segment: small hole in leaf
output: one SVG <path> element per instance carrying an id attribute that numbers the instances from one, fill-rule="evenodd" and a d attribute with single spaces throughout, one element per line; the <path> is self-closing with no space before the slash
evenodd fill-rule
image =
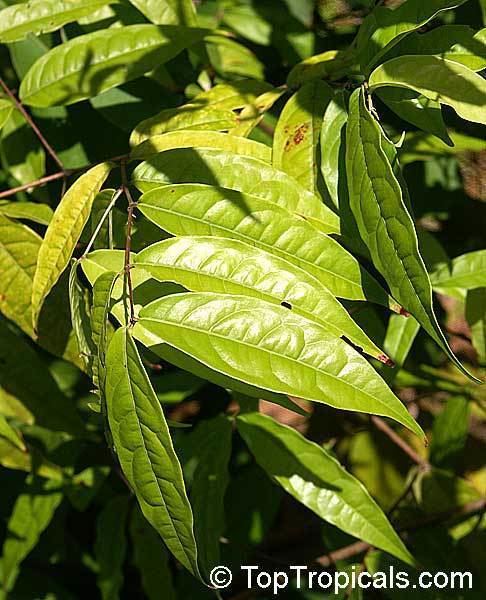
<path id="1" fill-rule="evenodd" d="M 292 309 L 292 305 L 290 303 L 283 301 L 281 302 L 281 306 L 282 306 L 290 310 Z"/>

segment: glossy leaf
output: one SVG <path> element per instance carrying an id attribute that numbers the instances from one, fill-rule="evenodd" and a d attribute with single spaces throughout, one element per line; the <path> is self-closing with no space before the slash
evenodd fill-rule
<path id="1" fill-rule="evenodd" d="M 197 462 L 192 481 L 190 496 L 194 514 L 194 526 L 198 549 L 198 559 L 202 571 L 208 576 L 212 569 L 220 563 L 220 539 L 224 532 L 224 526 L 225 508 L 224 504 L 226 489 L 229 481 L 228 464 L 231 456 L 232 424 L 225 416 L 219 416 L 201 423 L 188 435 L 191 439 L 192 447 Z"/>
<path id="2" fill-rule="evenodd" d="M 239 295 L 247 295 L 289 307 L 296 313 L 320 324 L 332 335 L 338 337 L 344 336 L 367 353 L 384 362 L 388 359 L 355 323 L 340 303 L 318 280 L 279 257 L 236 240 L 206 237 L 182 237 L 165 240 L 148 247 L 137 255 L 135 263 L 157 279 L 163 281 L 173 281 L 192 291 L 211 291 Z"/>
<path id="3" fill-rule="evenodd" d="M 148 20 L 157 25 L 185 25 L 190 27 L 194 27 L 196 23 L 196 14 L 191 0 L 131 0 L 129 1 L 142 12 Z"/>
<path id="4" fill-rule="evenodd" d="M 388 552 L 410 564 L 414 564 L 412 557 L 382 511 L 369 494 L 365 487 L 342 467 L 334 457 L 322 447 L 306 439 L 298 432 L 273 420 L 269 417 L 258 413 L 248 413 L 237 417 L 237 427 L 257 461 L 267 474 L 286 490 L 291 495 L 323 519 L 350 534 Z"/>
<path id="5" fill-rule="evenodd" d="M 150 137 L 141 144 L 133 149 L 130 156 L 134 160 L 145 160 L 155 154 L 178 148 L 207 148 L 216 149 L 233 153 L 242 156 L 246 156 L 270 163 L 272 153 L 269 147 L 261 143 L 241 137 L 217 132 L 197 131 L 188 130 L 184 131 L 176 131 Z"/>
<path id="6" fill-rule="evenodd" d="M 470 290 L 482 287 L 486 287 L 486 249 L 473 252 L 467 253 L 453 259 L 451 263 L 439 265 L 437 269 L 432 273 L 431 278 L 434 288 L 443 289 L 447 293 L 447 288 L 458 288 Z"/>
<path id="7" fill-rule="evenodd" d="M 133 560 L 140 573 L 143 589 L 149 600 L 160 600 L 161 589 L 166 600 L 176 600 L 169 563 L 169 555 L 159 536 L 143 516 L 137 507 L 132 513 L 130 525 L 130 530 L 133 546 Z"/>
<path id="8" fill-rule="evenodd" d="M 192 512 L 186 493 L 180 465 L 174 450 L 166 421 L 158 399 L 146 374 L 135 344 L 128 329 L 122 328 L 115 333 L 109 346 L 106 357 L 107 374 L 106 379 L 106 399 L 109 424 L 118 458 L 125 476 L 136 495 L 144 516 L 158 532 L 169 549 L 181 563 L 195 575 L 199 577 L 196 543 L 194 537 Z"/>
<path id="9" fill-rule="evenodd" d="M 234 82 L 219 84 L 206 91 L 200 93 L 190 102 L 176 109 L 167 109 L 154 116 L 139 123 L 132 134 L 130 142 L 133 146 L 139 144 L 145 139 L 152 136 L 161 134 L 173 129 L 187 128 L 192 130 L 203 127 L 208 128 L 204 123 L 208 123 L 210 128 L 226 129 L 229 124 L 235 122 L 235 115 L 233 111 L 240 109 L 253 102 L 257 96 L 272 89 L 269 85 L 263 82 L 254 80 L 242 80 Z M 224 121 L 214 119 L 214 115 L 219 115 Z"/>
<path id="10" fill-rule="evenodd" d="M 412 315 L 458 367 L 469 375 L 453 353 L 438 323 L 433 308 L 431 283 L 418 247 L 418 240 L 413 221 L 406 206 L 407 196 L 404 182 L 397 180 L 385 149 L 389 144 L 376 121 L 366 108 L 363 92 L 358 89 L 351 98 L 349 119 L 347 131 L 347 172 L 350 196 L 350 205 L 362 238 L 369 250 L 375 266 L 387 282 L 393 296 Z"/>
<path id="11" fill-rule="evenodd" d="M 336 207 L 339 207 L 339 180 L 342 175 L 340 167 L 345 146 L 345 126 L 347 122 L 347 111 L 345 105 L 344 97 L 340 95 L 334 97 L 329 103 L 324 114 L 320 138 L 320 170 L 329 196 Z"/>
<path id="12" fill-rule="evenodd" d="M 253 195 L 284 207 L 305 217 L 325 233 L 339 233 L 339 217 L 321 202 L 318 197 L 300 186 L 293 178 L 258 159 L 231 152 L 200 148 L 167 151 L 138 166 L 134 171 L 133 179 L 138 188 L 144 192 L 168 183 L 198 183 L 222 187 Z"/>
<path id="13" fill-rule="evenodd" d="M 40 204 L 32 202 L 18 202 L 0 201 L 0 214 L 12 218 L 31 221 L 43 225 L 48 225 L 52 218 L 53 212 L 49 205 L 45 204 Z"/>
<path id="14" fill-rule="evenodd" d="M 129 505 L 130 496 L 116 496 L 107 502 L 98 517 L 96 527 L 96 538 L 94 548 L 99 570 L 97 577 L 98 586 L 100 590 L 102 600 L 118 600 L 123 583 L 123 565 L 127 548 L 127 543 L 125 531 Z"/>
<path id="15" fill-rule="evenodd" d="M 486 287 L 482 287 L 469 290 L 466 297 L 466 303 L 465 312 L 467 321 L 471 331 L 472 342 L 478 356 L 478 360 L 481 365 L 486 364 Z"/>
<path id="16" fill-rule="evenodd" d="M 19 450 L 24 451 L 26 450 L 25 445 L 22 440 L 20 436 L 18 431 L 12 426 L 9 423 L 4 416 L 0 413 L 0 437 L 6 440 L 18 448 Z"/>
<path id="17" fill-rule="evenodd" d="M 59 482 L 49 480 L 36 482 L 30 477 L 22 492 L 17 498 L 8 522 L 8 533 L 3 545 L 2 558 L 2 587 L 5 594 L 11 591 L 17 578 L 21 563 L 36 545 L 40 536 L 52 519 L 56 510 L 62 499 L 62 495 Z"/>
<path id="18" fill-rule="evenodd" d="M 63 197 L 47 230 L 39 251 L 38 259 L 32 287 L 32 317 L 35 329 L 43 302 L 67 266 L 84 227 L 90 214 L 93 202 L 111 169 L 111 164 L 103 163 L 93 168 L 78 179 Z"/>
<path id="19" fill-rule="evenodd" d="M 376 68 L 371 75 L 369 81 L 370 91 L 389 86 L 412 89 L 429 99 L 452 107 L 458 115 L 467 120 L 479 123 L 486 124 L 486 111 L 484 107 L 486 102 L 486 81 L 479 75 L 461 64 L 435 56 L 403 56 L 388 61 Z"/>
<path id="20" fill-rule="evenodd" d="M 422 0 L 408 0 L 393 10 L 387 7 L 378 6 L 370 13 L 361 26 L 357 36 L 356 49 L 362 67 L 367 67 L 368 70 L 380 60 L 386 52 L 399 42 L 408 33 L 420 28 L 443 11 L 451 9 L 463 4 L 466 0 L 430 0 L 426 2 Z"/>
<path id="21" fill-rule="evenodd" d="M 339 297 L 358 300 L 369 299 L 388 304 L 387 296 L 376 281 L 359 265 L 358 261 L 332 238 L 319 232 L 305 220 L 272 203 L 257 197 L 222 188 L 198 185 L 182 184 L 155 189 L 143 195 L 140 201 L 140 209 L 142 213 L 166 231 L 175 235 L 209 235 L 242 241 L 283 258 L 317 278 L 331 293 Z"/>
<path id="22" fill-rule="evenodd" d="M 9 43 L 24 39 L 30 34 L 37 35 L 57 30 L 66 24 L 92 14 L 101 8 L 117 2 L 117 0 L 31 0 L 19 4 L 15 4 L 0 11 L 0 43 Z"/>
<path id="23" fill-rule="evenodd" d="M 212 293 L 190 293 L 172 295 L 155 301 L 140 311 L 140 320 L 133 331 L 144 329 L 148 340 L 152 337 L 152 346 L 165 342 L 210 367 L 236 379 L 276 392 L 331 405 L 336 408 L 386 415 L 402 423 L 421 436 L 421 431 L 407 411 L 365 359 L 342 340 L 332 337 L 320 326 L 284 308 L 257 299 L 240 296 L 230 296 Z"/>
<path id="24" fill-rule="evenodd" d="M 170 26 L 158 26 L 146 24 L 102 30 L 77 37 L 49 51 L 33 65 L 23 80 L 20 89 L 20 99 L 29 106 L 44 107 L 71 104 L 96 95 L 140 76 L 177 55 L 186 47 L 199 41 L 207 31 L 201 29 Z"/>
<path id="25" fill-rule="evenodd" d="M 317 193 L 318 159 L 318 145 L 324 113 L 332 97 L 332 89 L 324 81 L 314 80 L 303 85 L 288 101 L 282 111 L 275 130 L 273 146 L 273 165 L 293 177 L 305 188 Z"/>

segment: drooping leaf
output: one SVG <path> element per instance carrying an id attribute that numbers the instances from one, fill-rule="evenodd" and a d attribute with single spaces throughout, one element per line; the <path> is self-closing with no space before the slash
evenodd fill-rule
<path id="1" fill-rule="evenodd" d="M 57 30 L 64 25 L 89 15 L 106 6 L 117 2 L 117 0 L 31 0 L 27 2 L 23 2 L 3 9 L 0 13 L 0 43 L 9 43 L 24 39 L 30 34 L 37 35 Z"/>
<path id="2" fill-rule="evenodd" d="M 165 342 L 210 367 L 236 379 L 276 392 L 327 404 L 337 408 L 391 416 L 421 436 L 421 431 L 407 411 L 365 359 L 341 339 L 330 336 L 321 326 L 293 313 L 284 307 L 275 306 L 258 299 L 241 296 L 231 296 L 212 293 L 189 293 L 172 295 L 155 301 L 141 310 L 139 322 L 135 325 L 134 336 L 145 331 L 145 339 L 150 340 L 152 346 Z"/>
<path id="3" fill-rule="evenodd" d="M 176 600 L 176 595 L 168 562 L 169 555 L 159 536 L 143 516 L 138 507 L 133 510 L 130 525 L 130 531 L 133 544 L 133 560 L 140 573 L 143 589 L 149 600 L 160 600 L 161 589 L 165 600 Z"/>
<path id="4" fill-rule="evenodd" d="M 339 297 L 358 300 L 370 299 L 388 305 L 388 297 L 376 281 L 363 269 L 355 258 L 332 238 L 321 233 L 304 219 L 277 205 L 257 197 L 223 188 L 200 185 L 181 184 L 155 189 L 143 195 L 140 201 L 140 209 L 144 215 L 166 231 L 175 235 L 209 235 L 242 241 L 283 258 L 317 278 L 331 293 Z"/>
<path id="5" fill-rule="evenodd" d="M 32 315 L 33 325 L 35 330 L 43 302 L 67 266 L 84 227 L 90 214 L 93 202 L 111 169 L 111 164 L 103 163 L 93 168 L 79 178 L 64 196 L 57 208 L 40 247 L 36 270 L 34 276 L 32 291 Z"/>
<path id="6" fill-rule="evenodd" d="M 26 450 L 25 446 L 19 433 L 6 419 L 1 413 L 0 416 L 0 437 L 8 441 L 18 448 L 19 450 L 24 451 Z"/>
<path id="7" fill-rule="evenodd" d="M 113 336 L 106 355 L 106 399 L 109 424 L 117 454 L 124 474 L 136 495 L 144 515 L 161 536 L 168 548 L 186 568 L 199 577 L 196 542 L 194 537 L 192 512 L 186 493 L 180 465 L 174 450 L 164 414 L 146 373 L 131 334 L 126 328 L 120 328 Z"/>
<path id="8" fill-rule="evenodd" d="M 387 7 L 378 6 L 366 18 L 359 30 L 356 43 L 356 52 L 362 67 L 366 67 L 368 72 L 383 57 L 385 53 L 402 40 L 407 34 L 420 28 L 443 11 L 451 9 L 463 4 L 466 0 L 429 0 L 425 3 L 421 0 L 408 0 L 394 10 Z"/>
<path id="9" fill-rule="evenodd" d="M 382 87 L 395 87 L 412 89 L 429 99 L 452 107 L 458 115 L 467 120 L 479 123 L 486 124 L 486 111 L 484 107 L 486 102 L 486 81 L 478 74 L 461 64 L 435 56 L 402 56 L 386 62 L 375 69 L 369 78 L 369 88 L 371 92 Z"/>
<path id="10" fill-rule="evenodd" d="M 47 204 L 40 204 L 32 202 L 18 202 L 0 201 L 0 214 L 12 218 L 31 221 L 43 225 L 48 225 L 52 219 L 53 211 Z"/>
<path id="11" fill-rule="evenodd" d="M 107 271 L 99 276 L 93 284 L 93 301 L 91 311 L 91 333 L 93 346 L 96 354 L 93 361 L 93 380 L 95 384 L 100 390 L 104 390 L 105 369 L 106 365 L 107 331 L 107 320 L 110 309 L 113 291 L 118 275 L 113 271 Z"/>
<path id="12" fill-rule="evenodd" d="M 486 287 L 480 287 L 468 291 L 466 298 L 466 305 L 465 312 L 467 321 L 471 331 L 472 342 L 478 356 L 478 360 L 481 365 L 486 364 Z"/>
<path id="13" fill-rule="evenodd" d="M 464 448 L 468 434 L 470 410 L 471 407 L 468 399 L 461 396 L 451 396 L 447 401 L 446 405 L 443 411 L 435 418 L 432 433 L 432 440 L 430 450 L 430 461 L 435 467 L 455 469 L 457 465 L 457 460 Z"/>
<path id="14" fill-rule="evenodd" d="M 198 550 L 198 559 L 202 572 L 208 576 L 212 569 L 220 563 L 220 538 L 224 532 L 224 517 L 225 513 L 224 502 L 225 494 L 229 479 L 228 464 L 231 454 L 232 427 L 230 422 L 225 416 L 220 416 L 202 422 L 189 435 L 192 453 L 197 462 L 192 480 L 190 498 L 194 513 L 194 527 Z"/>
<path id="15" fill-rule="evenodd" d="M 130 0 L 131 3 L 143 13 L 148 20 L 157 25 L 184 25 L 193 28 L 196 24 L 196 14 L 191 0 Z"/>
<path id="16" fill-rule="evenodd" d="M 123 583 L 123 565 L 127 548 L 127 543 L 125 530 L 129 506 L 129 496 L 121 495 L 113 498 L 105 504 L 97 519 L 95 544 L 94 548 L 99 570 L 97 577 L 97 581 L 101 594 L 102 600 L 118 600 Z"/>
<path id="17" fill-rule="evenodd" d="M 29 478 L 25 487 L 20 495 L 18 496 L 8 523 L 8 532 L 2 549 L 2 588 L 5 595 L 11 591 L 16 581 L 21 563 L 36 545 L 40 536 L 52 519 L 56 510 L 62 499 L 59 481 L 49 480 L 36 480 Z"/>
<path id="18" fill-rule="evenodd" d="M 458 288 L 470 290 L 482 287 L 486 287 L 486 250 L 481 250 L 464 254 L 453 259 L 451 263 L 442 264 L 431 274 L 431 278 L 434 289 L 444 290 L 446 294 L 448 288 Z"/>
<path id="19" fill-rule="evenodd" d="M 69 278 L 69 299 L 70 303 L 71 319 L 79 350 L 81 357 L 90 372 L 95 350 L 92 337 L 89 314 L 90 310 L 86 290 L 79 281 L 77 270 L 78 272 L 79 261 L 75 260 L 71 266 Z"/>
<path id="20" fill-rule="evenodd" d="M 342 174 L 340 166 L 345 145 L 345 127 L 347 120 L 347 112 L 343 95 L 336 95 L 329 103 L 324 113 L 320 138 L 320 170 L 329 196 L 335 206 L 340 207 L 339 198 L 340 178 Z"/>
<path id="21" fill-rule="evenodd" d="M 418 240 L 413 221 L 406 206 L 407 196 L 404 182 L 398 180 L 387 155 L 389 144 L 376 121 L 367 109 L 363 92 L 358 89 L 352 96 L 350 104 L 350 114 L 347 131 L 347 172 L 350 195 L 350 205 L 362 238 L 369 250 L 375 266 L 387 282 L 393 296 L 410 313 L 462 371 L 469 375 L 453 353 L 438 323 L 433 308 L 431 283 L 418 247 Z"/>
<path id="22" fill-rule="evenodd" d="M 332 97 L 333 93 L 329 85 L 319 80 L 314 80 L 303 85 L 289 100 L 282 111 L 275 130 L 273 146 L 273 165 L 292 176 L 305 188 L 315 193 L 318 191 L 317 185 L 318 169 L 318 145 L 324 113 Z"/>
<path id="23" fill-rule="evenodd" d="M 323 519 L 344 531 L 375 546 L 383 549 L 412 565 L 413 559 L 401 540 L 393 529 L 387 518 L 363 485 L 343 468 L 333 456 L 322 447 L 304 438 L 300 433 L 275 421 L 270 417 L 257 413 L 247 413 L 237 417 L 237 427 L 261 467 L 290 494 Z"/>
<path id="24" fill-rule="evenodd" d="M 317 196 L 301 187 L 293 178 L 281 171 L 258 159 L 231 152 L 201 148 L 179 149 L 164 152 L 139 165 L 133 173 L 133 181 L 142 192 L 170 183 L 197 183 L 223 187 L 265 199 L 299 214 L 311 221 L 315 226 L 326 233 L 339 233 L 339 217 L 321 202 Z"/>
<path id="25" fill-rule="evenodd" d="M 237 154 L 241 156 L 246 156 L 270 163 L 272 152 L 270 148 L 264 144 L 238 136 L 215 132 L 186 130 L 184 131 L 176 131 L 150 137 L 132 150 L 131 157 L 134 160 L 145 160 L 156 154 L 170 150 L 180 148 L 207 148 L 216 149 Z"/>
<path id="26" fill-rule="evenodd" d="M 33 65 L 21 83 L 20 92 L 20 99 L 29 106 L 44 107 L 71 104 L 96 95 L 140 76 L 177 55 L 185 48 L 201 40 L 206 31 L 200 29 L 175 26 L 160 26 L 145 24 L 102 30 L 77 37 L 49 51 Z"/>
<path id="27" fill-rule="evenodd" d="M 183 237 L 168 239 L 150 246 L 137 255 L 135 263 L 160 281 L 173 281 L 192 291 L 210 291 L 261 298 L 269 302 L 286 306 L 296 313 L 321 324 L 330 334 L 339 338 L 344 336 L 367 353 L 385 363 L 387 358 L 356 324 L 335 297 L 316 279 L 283 259 L 239 241 L 221 238 L 201 237 Z"/>
<path id="28" fill-rule="evenodd" d="M 244 79 L 239 81 L 219 84 L 206 91 L 202 92 L 185 105 L 176 109 L 165 110 L 154 116 L 139 123 L 132 134 L 130 141 L 132 146 L 139 144 L 147 138 L 164 133 L 174 129 L 189 128 L 193 130 L 202 128 L 214 130 L 215 128 L 224 130 L 235 121 L 235 111 L 255 101 L 256 97 L 272 89 L 270 85 L 260 81 Z"/>

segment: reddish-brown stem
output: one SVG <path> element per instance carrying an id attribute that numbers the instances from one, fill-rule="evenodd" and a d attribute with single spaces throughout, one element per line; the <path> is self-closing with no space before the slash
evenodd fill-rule
<path id="1" fill-rule="evenodd" d="M 381 431 L 395 444 L 404 452 L 418 465 L 424 468 L 428 467 L 428 462 L 424 459 L 380 417 L 372 416 L 371 420 L 377 429 Z"/>
<path id="2" fill-rule="evenodd" d="M 49 143 L 33 120 L 31 116 L 24 107 L 22 103 L 17 98 L 10 88 L 6 84 L 2 78 L 0 78 L 0 85 L 19 111 L 23 116 L 30 127 L 34 132 L 48 153 L 58 166 L 64 171 L 64 167 L 60 159 L 55 151 Z"/>
<path id="3" fill-rule="evenodd" d="M 21 192 L 30 190 L 31 189 L 43 186 L 51 182 L 56 180 L 63 179 L 66 175 L 65 171 L 61 171 L 44 177 L 29 183 L 21 185 L 11 189 L 0 192 L 0 199 L 6 198 L 14 195 Z"/>
<path id="4" fill-rule="evenodd" d="M 131 262 L 131 243 L 133 223 L 135 217 L 134 212 L 137 204 L 133 199 L 129 187 L 126 171 L 126 161 L 122 159 L 121 166 L 122 186 L 128 202 L 126 240 L 125 246 L 124 265 L 125 278 L 126 296 L 128 297 L 129 309 L 129 320 L 131 325 L 135 325 L 136 319 L 134 306 L 133 287 L 131 275 L 131 271 L 132 267 Z"/>

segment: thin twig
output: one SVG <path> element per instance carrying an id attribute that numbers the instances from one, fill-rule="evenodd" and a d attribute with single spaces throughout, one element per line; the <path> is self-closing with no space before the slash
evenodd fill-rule
<path id="1" fill-rule="evenodd" d="M 134 306 L 133 287 L 131 275 L 131 271 L 132 267 L 131 262 L 131 246 L 133 222 L 135 218 L 134 213 L 137 204 L 133 199 L 129 187 L 126 171 L 126 161 L 122 160 L 121 165 L 122 187 L 128 202 L 127 215 L 127 224 L 125 250 L 124 266 L 125 278 L 125 297 L 128 297 L 129 307 L 129 320 L 131 325 L 135 325 L 136 319 Z"/>
<path id="2" fill-rule="evenodd" d="M 376 427 L 381 431 L 395 444 L 417 464 L 423 468 L 427 468 L 429 465 L 427 461 L 423 458 L 380 417 L 372 416 L 371 420 Z"/>
<path id="3" fill-rule="evenodd" d="M 60 159 L 55 151 L 46 139 L 33 120 L 31 116 L 24 107 L 22 103 L 17 98 L 1 77 L 0 78 L 0 85 L 8 96 L 12 101 L 23 116 L 32 130 L 33 130 L 37 137 L 48 153 L 64 173 L 64 167 Z"/>
<path id="4" fill-rule="evenodd" d="M 83 254 L 83 258 L 89 253 L 106 219 L 109 215 L 115 204 L 120 196 L 124 190 L 121 186 L 114 194 L 111 201 L 110 201 L 94 231 L 92 236 Z"/>

